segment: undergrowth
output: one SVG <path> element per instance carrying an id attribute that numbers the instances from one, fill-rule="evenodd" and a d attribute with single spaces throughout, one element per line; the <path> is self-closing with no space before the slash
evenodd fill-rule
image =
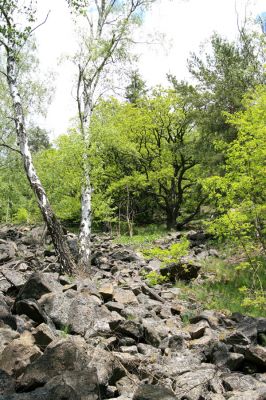
<path id="1" fill-rule="evenodd" d="M 131 236 L 125 235 L 117 236 L 114 240 L 115 243 L 126 245 L 131 245 L 141 247 L 146 247 L 146 245 L 151 245 L 154 241 L 162 238 L 168 233 L 165 227 L 161 226 L 153 225 L 147 225 L 149 226 L 135 228 L 135 232 L 134 236 L 130 237 Z"/>
<path id="2" fill-rule="evenodd" d="M 180 281 L 176 283 L 176 286 L 182 289 L 183 298 L 194 298 L 196 301 L 201 303 L 204 309 L 215 309 L 229 314 L 234 312 L 238 312 L 256 317 L 266 317 L 266 310 L 264 306 L 255 302 L 251 304 L 247 304 L 245 290 L 242 289 L 250 286 L 250 282 L 252 278 L 252 273 L 248 270 L 240 270 L 236 267 L 240 264 L 231 261 L 213 258 L 209 258 L 203 266 L 203 270 L 206 276 L 205 282 L 196 283 L 187 285 Z M 266 277 L 262 268 L 260 272 L 260 278 L 264 287 L 266 287 Z M 266 260 L 261 258 L 259 259 L 264 264 L 264 272 L 266 267 Z"/>

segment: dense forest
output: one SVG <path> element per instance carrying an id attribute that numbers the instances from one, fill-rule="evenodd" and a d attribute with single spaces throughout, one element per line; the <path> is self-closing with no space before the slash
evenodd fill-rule
<path id="1" fill-rule="evenodd" d="M 233 247 L 235 254 L 242 254 L 236 268 L 239 274 L 250 274 L 249 285 L 242 287 L 246 303 L 261 308 L 266 304 L 264 283 L 262 277 L 265 272 L 265 250 L 266 182 L 265 178 L 266 134 L 266 78 L 265 74 L 266 50 L 265 35 L 246 27 L 240 28 L 238 39 L 233 42 L 214 33 L 199 54 L 191 54 L 187 64 L 192 78 L 189 82 L 179 81 L 176 76 L 168 75 L 168 87 L 148 87 L 137 69 L 130 70 L 132 51 L 132 33 L 153 1 L 133 0 L 125 2 L 106 1 L 90 15 L 85 1 L 65 1 L 77 25 L 81 20 L 89 25 L 80 40 L 79 52 L 72 56 L 76 69 L 76 116 L 67 132 L 51 141 L 49 133 L 38 125 L 38 115 L 45 114 L 52 92 L 52 82 L 41 81 L 36 73 L 38 66 L 34 36 L 36 24 L 35 10 L 32 5 L 20 6 L 20 2 L 6 0 L 0 4 L 0 35 L 1 61 L 0 94 L 0 223 L 5 224 L 37 224 L 45 220 L 65 270 L 72 273 L 76 266 L 63 239 L 65 229 L 76 231 L 80 226 L 80 264 L 89 267 L 91 255 L 90 245 L 91 227 L 93 232 L 109 232 L 115 236 L 133 237 L 141 232 L 198 229 L 204 229 L 222 248 Z M 112 87 L 116 85 L 123 66 L 130 71 L 119 89 L 120 95 L 110 95 Z M 23 14 L 24 25 L 15 22 Z"/>

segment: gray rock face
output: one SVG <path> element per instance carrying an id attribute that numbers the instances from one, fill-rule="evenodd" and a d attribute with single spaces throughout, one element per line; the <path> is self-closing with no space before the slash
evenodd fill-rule
<path id="1" fill-rule="evenodd" d="M 27 281 L 20 291 L 16 299 L 16 301 L 27 299 L 33 299 L 37 300 L 41 298 L 41 296 L 45 294 L 62 290 L 62 286 L 56 281 L 52 275 L 46 274 L 34 273 Z"/>
<path id="2" fill-rule="evenodd" d="M 147 384 L 148 385 L 142 385 L 139 387 L 134 395 L 133 400 L 177 400 L 177 397 L 175 397 L 174 393 L 169 390 L 169 389 L 159 386 L 155 386 Z"/>

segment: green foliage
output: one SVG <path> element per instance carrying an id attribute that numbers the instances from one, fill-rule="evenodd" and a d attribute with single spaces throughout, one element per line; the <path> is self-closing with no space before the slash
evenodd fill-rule
<path id="1" fill-rule="evenodd" d="M 171 263 L 174 262 L 178 262 L 182 256 L 184 256 L 188 254 L 189 247 L 190 243 L 188 239 L 186 238 L 181 238 L 180 242 L 172 244 L 168 249 L 163 249 L 159 247 L 155 247 L 148 249 L 144 249 L 143 254 L 148 258 L 155 258 L 159 259 L 162 263 L 162 267 L 166 266 Z"/>
<path id="2" fill-rule="evenodd" d="M 68 325 L 63 325 L 60 330 L 60 333 L 61 337 L 66 339 L 70 333 L 71 331 L 71 327 Z"/>
<path id="3" fill-rule="evenodd" d="M 159 272 L 155 271 L 150 271 L 152 272 L 143 272 L 142 275 L 147 281 L 149 286 L 155 286 L 159 284 L 162 284 L 169 281 L 169 279 L 167 275 L 166 276 L 162 276 Z"/>
<path id="4" fill-rule="evenodd" d="M 209 193 L 210 198 L 217 209 L 217 216 L 209 226 L 209 230 L 219 237 L 228 238 L 244 250 L 248 264 L 242 265 L 242 270 L 249 268 L 253 274 L 253 278 L 245 291 L 249 296 L 246 301 L 262 303 L 265 299 L 265 288 L 262 284 L 258 272 L 262 268 L 254 255 L 257 251 L 265 253 L 265 232 L 266 208 L 265 204 L 266 194 L 265 168 L 266 150 L 266 117 L 265 113 L 266 105 L 266 91 L 265 86 L 260 86 L 252 93 L 246 96 L 244 103 L 246 109 L 227 118 L 238 130 L 238 137 L 225 149 L 226 163 L 226 173 L 223 177 L 215 176 L 207 179 L 204 184 Z"/>
<path id="5" fill-rule="evenodd" d="M 19 208 L 16 213 L 14 218 L 14 222 L 20 224 L 24 223 L 28 223 L 29 221 L 29 215 L 28 211 L 24 208 Z"/>
<path id="6" fill-rule="evenodd" d="M 194 300 L 202 304 L 202 308 L 207 309 L 213 309 L 220 310 L 226 313 L 238 312 L 258 317 L 265 317 L 265 301 L 261 298 L 255 295 L 256 301 L 250 301 L 250 293 L 244 289 L 248 289 L 253 278 L 253 274 L 249 267 L 239 271 L 239 266 L 242 262 L 235 261 L 234 264 L 232 257 L 236 258 L 236 250 L 231 242 L 230 257 L 231 261 L 228 261 L 228 255 L 225 260 L 211 259 L 207 260 L 203 269 L 207 277 L 205 281 L 198 284 L 185 285 L 182 281 L 177 283 L 177 287 L 181 288 L 182 295 L 186 298 L 194 298 Z M 256 261 L 261 263 L 262 267 L 259 272 L 259 275 L 263 285 L 266 286 L 266 276 L 264 272 L 266 265 L 266 259 L 260 258 Z M 228 252 L 229 242 L 222 246 L 221 251 Z"/>
<path id="7" fill-rule="evenodd" d="M 114 240 L 115 243 L 117 243 L 125 245 L 133 245 L 141 248 L 151 244 L 156 240 L 161 238 L 168 233 L 167 232 L 165 228 L 165 227 L 158 225 L 152 224 L 154 225 L 148 225 L 144 227 L 136 227 L 136 229 L 135 234 L 131 237 L 127 235 L 125 235 L 117 236 Z"/>
<path id="8" fill-rule="evenodd" d="M 147 222 L 153 222 L 155 217 L 167 220 L 167 228 L 176 228 L 177 224 L 186 223 L 197 214 L 202 198 L 198 177 L 201 172 L 197 159 L 195 151 L 198 135 L 194 128 L 193 118 L 195 111 L 194 105 L 186 94 L 189 88 L 184 84 L 179 94 L 172 90 L 165 90 L 158 88 L 149 96 L 141 98 L 134 104 L 121 104 L 116 100 L 102 103 L 96 112 L 92 128 L 92 142 L 102 167 L 101 175 L 102 181 L 101 185 L 115 204 L 117 217 L 124 221 L 142 221 L 144 217 Z"/>

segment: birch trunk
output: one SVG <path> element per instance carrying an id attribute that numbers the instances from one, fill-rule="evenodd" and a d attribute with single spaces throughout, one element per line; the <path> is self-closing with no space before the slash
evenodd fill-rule
<path id="1" fill-rule="evenodd" d="M 83 164 L 83 181 L 81 199 L 81 219 L 79 239 L 79 260 L 80 264 L 83 268 L 89 270 L 91 263 L 91 237 L 92 217 L 91 198 L 92 194 L 92 190 L 90 178 L 90 174 L 89 159 L 88 154 L 90 143 L 90 129 L 91 113 L 91 109 L 87 108 L 89 109 L 84 110 L 84 113 L 81 118 L 81 131 L 83 138 L 84 145 Z"/>
<path id="2" fill-rule="evenodd" d="M 61 270 L 66 273 L 72 274 L 75 265 L 72 258 L 64 236 L 63 230 L 52 209 L 44 189 L 38 177 L 33 164 L 31 153 L 28 143 L 28 139 L 25 127 L 25 122 L 23 108 L 19 91 L 17 85 L 15 51 L 9 49 L 7 56 L 7 79 L 12 100 L 15 118 L 15 123 L 18 142 L 22 156 L 25 171 L 30 185 L 36 196 L 43 218 L 47 225 L 48 230 L 50 234 L 61 265 Z"/>

